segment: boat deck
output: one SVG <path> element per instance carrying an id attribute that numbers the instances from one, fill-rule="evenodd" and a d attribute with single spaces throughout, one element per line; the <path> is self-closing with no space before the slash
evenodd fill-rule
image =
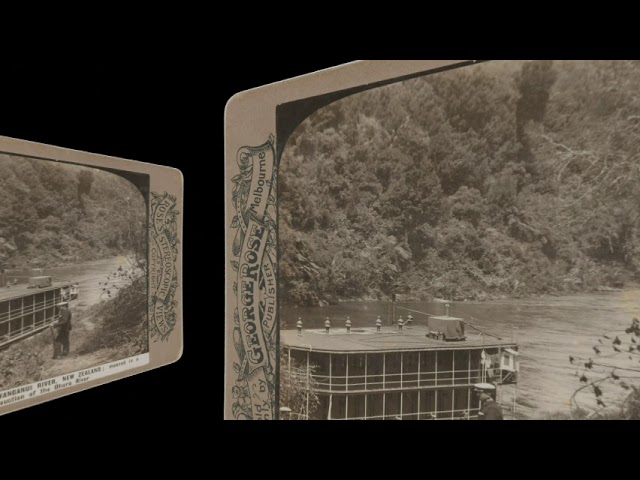
<path id="1" fill-rule="evenodd" d="M 53 282 L 51 286 L 40 288 L 28 288 L 28 284 L 18 284 L 6 289 L 6 286 L 0 287 L 0 302 L 13 299 L 58 289 L 68 287 L 72 284 L 69 282 Z"/>
<path id="2" fill-rule="evenodd" d="M 330 329 L 330 333 L 326 333 L 325 329 L 303 329 L 302 335 L 298 335 L 297 330 L 282 330 L 280 334 L 282 344 L 294 348 L 317 351 L 341 353 L 383 351 L 412 351 L 468 349 L 494 347 L 517 347 L 516 342 L 509 339 L 499 339 L 493 337 L 473 334 L 467 335 L 466 340 L 454 341 L 445 341 L 432 339 L 425 335 L 430 331 L 427 327 L 420 325 L 414 325 L 400 330 L 396 327 L 382 327 L 378 334 L 375 327 L 359 328 L 352 328 L 351 333 L 347 333 L 344 327 Z"/>

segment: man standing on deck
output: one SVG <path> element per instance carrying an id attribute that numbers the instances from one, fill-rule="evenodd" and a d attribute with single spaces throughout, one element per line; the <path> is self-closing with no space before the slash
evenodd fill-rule
<path id="1" fill-rule="evenodd" d="M 482 407 L 478 413 L 478 420 L 503 420 L 503 413 L 501 408 L 495 401 L 491 396 L 486 393 L 482 393 L 480 396 L 480 400 Z"/>
<path id="2" fill-rule="evenodd" d="M 68 302 L 62 302 L 59 304 L 60 308 L 60 316 L 58 321 L 54 326 L 59 330 L 54 341 L 54 354 L 53 358 L 56 359 L 62 356 L 68 356 L 70 349 L 70 341 L 69 337 L 71 328 L 71 321 L 72 315 L 68 307 Z"/>

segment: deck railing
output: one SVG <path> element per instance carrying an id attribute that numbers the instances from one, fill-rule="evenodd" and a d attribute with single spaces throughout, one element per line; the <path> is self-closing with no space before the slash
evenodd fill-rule
<path id="1" fill-rule="evenodd" d="M 42 292 L 34 291 L 33 294 L 5 300 L 0 303 L 0 307 L 3 311 L 0 315 L 0 347 L 31 335 L 55 323 L 59 317 L 59 313 L 55 309 L 56 304 L 60 302 L 62 297 L 59 288 Z"/>
<path id="2" fill-rule="evenodd" d="M 455 370 L 431 372 L 392 373 L 348 376 L 342 375 L 310 374 L 314 390 L 325 393 L 338 392 L 349 392 L 353 393 L 386 390 L 397 390 L 434 387 L 461 386 L 467 386 L 489 380 L 495 383 L 501 383 L 503 379 L 503 371 L 494 368 L 493 376 L 483 378 L 483 369 L 472 369 L 470 370 Z M 302 380 L 307 376 L 304 372 L 291 372 L 292 376 Z"/>
<path id="3" fill-rule="evenodd" d="M 479 409 L 451 409 L 453 410 L 423 411 L 393 414 L 385 414 L 368 416 L 358 416 L 343 418 L 331 418 L 331 420 L 473 420 L 478 418 L 478 413 Z"/>
<path id="4" fill-rule="evenodd" d="M 348 418 L 330 418 L 330 420 L 449 420 L 476 420 L 480 417 L 478 416 L 479 408 L 475 409 L 459 409 L 432 411 L 434 410 L 392 414 L 388 414 L 347 417 Z M 512 407 L 508 405 L 501 405 L 503 413 L 503 418 L 507 420 L 512 420 L 518 418 L 512 410 Z"/>

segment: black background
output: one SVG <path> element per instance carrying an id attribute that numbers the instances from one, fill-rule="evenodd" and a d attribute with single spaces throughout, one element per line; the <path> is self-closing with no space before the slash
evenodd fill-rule
<path id="1" fill-rule="evenodd" d="M 75 437 L 137 432 L 144 437 L 169 430 L 185 433 L 211 416 L 218 419 L 223 417 L 224 333 L 224 300 L 220 300 L 222 272 L 223 236 L 219 229 L 213 236 L 214 226 L 222 227 L 220 212 L 222 188 L 219 183 L 213 189 L 210 182 L 222 180 L 224 137 L 224 108 L 229 98 L 240 91 L 340 64 L 351 60 L 279 62 L 266 58 L 252 62 L 249 68 L 245 59 L 223 63 L 225 75 L 217 75 L 205 63 L 187 57 L 178 61 L 155 56 L 135 59 L 103 58 L 93 62 L 27 60 L 10 64 L 0 75 L 0 88 L 3 93 L 0 109 L 0 135 L 63 147 L 179 168 L 185 176 L 184 252 L 184 280 L 185 349 L 182 359 L 175 364 L 48 402 L 0 417 L 2 428 L 26 432 L 33 426 L 51 428 L 55 435 L 67 433 Z M 205 274 L 215 273 L 216 281 L 202 279 Z M 212 291 L 218 293 L 213 301 Z"/>
<path id="2" fill-rule="evenodd" d="M 179 168 L 185 176 L 185 190 L 204 180 L 205 175 L 192 174 L 214 156 L 213 149 L 202 150 L 194 139 L 204 143 L 200 122 L 212 117 L 212 111 L 205 112 L 202 94 L 195 86 L 202 77 L 186 63 L 155 60 L 128 62 L 105 59 L 95 63 L 26 61 L 12 64 L 0 74 L 2 98 L 0 109 L 0 135 L 75 149 Z M 184 237 L 184 310 L 192 328 L 185 328 L 185 353 L 178 363 L 0 417 L 1 427 L 30 432 L 32 427 L 44 428 L 51 438 L 58 438 L 58 434 L 68 434 L 81 441 L 87 435 L 106 436 L 114 434 L 121 439 L 133 440 L 137 437 L 148 437 L 153 429 L 188 429 L 203 414 L 202 399 L 192 388 L 207 365 L 201 365 L 200 350 L 189 342 L 205 318 L 194 318 L 196 292 L 188 280 L 190 252 L 197 251 L 190 232 L 188 219 L 196 217 L 198 209 L 187 207 Z M 189 204 L 189 193 L 185 194 L 185 203 Z"/>
<path id="3" fill-rule="evenodd" d="M 483 444 L 495 452 L 501 446 L 518 445 L 531 434 L 532 422 L 507 422 L 493 427 L 491 436 L 475 422 L 429 422 L 429 433 L 420 422 L 387 422 L 382 430 L 380 422 L 360 422 L 357 436 L 351 422 L 331 422 L 334 440 L 327 442 L 314 431 L 328 422 L 314 422 L 313 433 L 308 422 L 269 422 L 269 432 L 256 432 L 262 422 L 227 422 L 224 428 L 213 433 L 208 420 L 223 418 L 224 328 L 224 300 L 220 300 L 223 258 L 221 209 L 224 136 L 224 108 L 228 99 L 237 92 L 352 61 L 348 58 L 329 60 L 298 56 L 294 61 L 269 55 L 228 61 L 200 58 L 180 60 L 162 58 L 127 60 L 103 57 L 95 61 L 21 61 L 1 71 L 0 135 L 180 168 L 185 176 L 184 273 L 185 352 L 178 363 L 0 417 L 3 439 L 20 430 L 29 437 L 33 431 L 46 442 L 64 433 L 77 445 L 91 447 L 85 442 L 115 435 L 123 449 L 135 451 L 138 440 L 150 444 L 160 458 L 177 443 L 191 442 L 193 430 L 232 446 L 253 438 L 284 452 L 276 453 L 285 462 L 300 455 L 315 459 L 308 466 L 332 457 L 347 458 L 356 450 L 363 449 L 360 455 L 415 456 L 428 466 L 438 465 L 451 467 L 452 458 L 422 458 L 421 451 L 465 437 L 460 451 L 471 458 L 471 465 L 487 465 Z M 548 445 L 550 428 L 555 436 L 567 426 L 564 422 L 546 422 L 542 434 Z M 528 451 L 515 446 L 505 450 L 504 456 L 521 455 Z M 276 448 L 269 441 L 275 430 L 283 441 Z M 578 429 L 576 421 L 571 437 L 582 438 Z M 213 274 L 216 282 L 204 277 Z M 211 292 L 219 292 L 214 301 Z M 416 436 L 406 434 L 415 429 Z"/>

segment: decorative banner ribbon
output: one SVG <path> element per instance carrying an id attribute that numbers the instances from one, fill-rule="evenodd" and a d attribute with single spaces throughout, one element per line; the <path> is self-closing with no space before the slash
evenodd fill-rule
<path id="1" fill-rule="evenodd" d="M 240 314 L 240 328 L 245 352 L 249 367 L 249 374 L 257 368 L 268 366 L 267 349 L 265 343 L 259 309 L 260 290 L 259 285 L 259 279 L 267 238 L 267 227 L 251 219 L 248 226 L 238 268 L 238 291 L 240 302 L 238 306 Z"/>
<path id="2" fill-rule="evenodd" d="M 277 288 L 277 278 L 272 259 L 269 255 L 266 255 L 262 267 L 262 277 L 260 289 L 260 304 L 261 312 L 260 319 L 265 331 L 270 335 L 272 334 L 276 324 L 277 300 L 276 294 Z"/>
<path id="3" fill-rule="evenodd" d="M 149 281 L 150 285 L 149 300 L 149 325 L 151 337 L 155 340 L 167 340 L 175 326 L 176 319 L 174 295 L 178 285 L 177 278 L 176 260 L 178 252 L 177 223 L 176 217 L 178 213 L 176 209 L 177 201 L 176 197 L 167 193 L 161 194 L 151 191 L 150 244 Z"/>
<path id="4" fill-rule="evenodd" d="M 238 357 L 238 362 L 234 362 L 234 369 L 238 376 L 233 391 L 234 400 L 233 413 L 236 418 L 274 419 L 275 365 L 275 346 L 274 331 L 276 315 L 276 273 L 273 261 L 275 257 L 275 223 L 267 208 L 274 204 L 273 195 L 275 153 L 272 136 L 268 142 L 258 147 L 243 147 L 238 150 L 237 157 L 240 173 L 234 177 L 233 201 L 236 211 L 231 227 L 238 228 L 232 247 L 232 253 L 238 260 L 232 260 L 232 266 L 237 272 L 237 281 L 234 285 L 237 300 L 233 341 Z"/>

